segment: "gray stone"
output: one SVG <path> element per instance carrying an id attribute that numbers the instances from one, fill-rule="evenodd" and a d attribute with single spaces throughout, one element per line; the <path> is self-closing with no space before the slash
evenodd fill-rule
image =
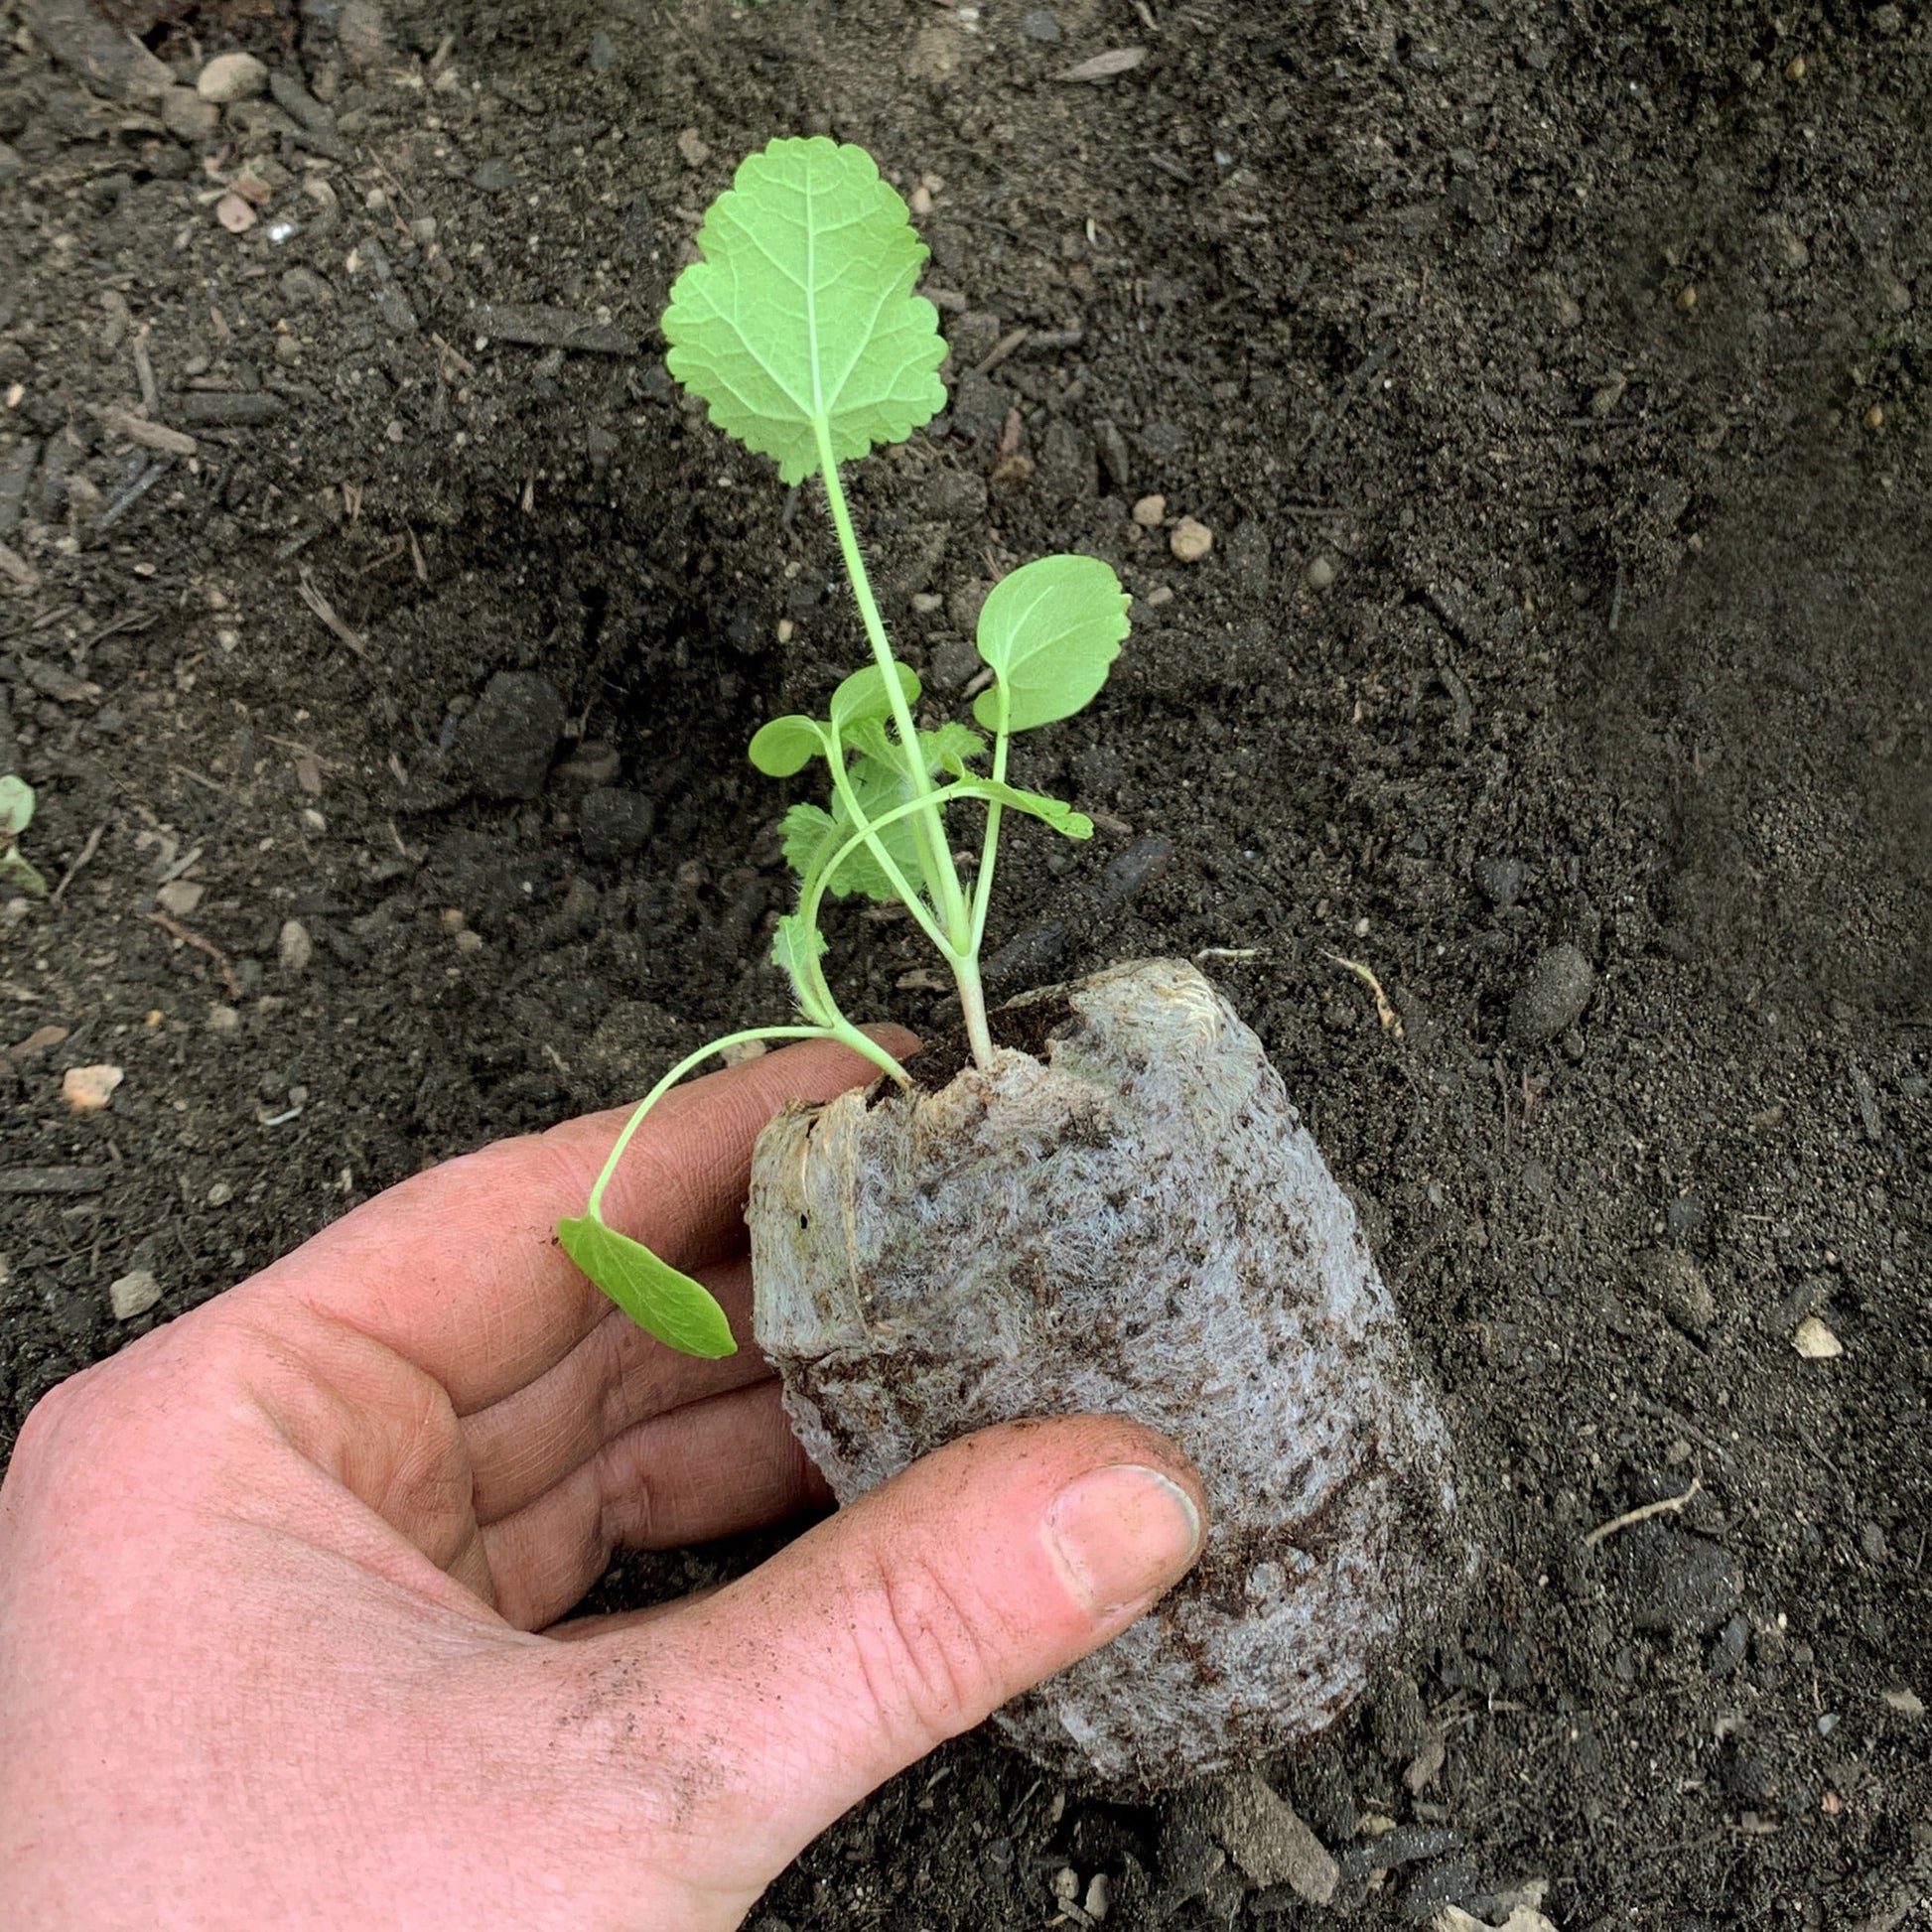
<path id="1" fill-rule="evenodd" d="M 1575 946 L 1565 942 L 1549 948 L 1539 959 L 1512 1002 L 1507 1020 L 1509 1039 L 1519 1046 L 1535 1046 L 1559 1036 L 1582 1017 L 1594 989 L 1594 974 L 1588 962 Z"/>
<path id="2" fill-rule="evenodd" d="M 931 683 L 940 690 L 949 691 L 960 689 L 984 668 L 975 645 L 966 638 L 951 638 L 938 643 L 929 654 L 928 665 Z"/>
<path id="3" fill-rule="evenodd" d="M 550 681 L 535 672 L 500 671 L 493 675 L 476 705 L 460 720 L 452 749 L 452 768 L 477 792 L 493 799 L 534 798 L 542 785 L 565 720 L 565 702 Z"/>
<path id="4" fill-rule="evenodd" d="M 632 791 L 606 786 L 593 789 L 584 798 L 578 810 L 578 835 L 587 860 L 608 863 L 634 856 L 646 843 L 654 827 L 655 808 L 651 798 Z"/>
<path id="5" fill-rule="evenodd" d="M 1022 17 L 1022 33 L 1028 38 L 1046 45 L 1058 45 L 1063 38 L 1060 24 L 1050 8 L 1041 6 L 1029 9 Z"/>
<path id="6" fill-rule="evenodd" d="M 1496 909 L 1507 909 L 1519 902 L 1527 872 L 1521 860 L 1511 857 L 1479 859 L 1472 868 L 1472 878 L 1478 889 Z"/>
<path id="7" fill-rule="evenodd" d="M 173 71 L 137 40 L 111 23 L 87 0 L 24 0 L 18 12 L 34 36 L 53 57 L 81 75 L 93 90 L 111 98 L 129 101 L 158 98 L 175 84 Z"/>
<path id="8" fill-rule="evenodd" d="M 1651 1249 L 1638 1257 L 1637 1277 L 1648 1299 L 1677 1327 L 1696 1338 L 1703 1338 L 1717 1317 L 1716 1300 L 1704 1271 L 1691 1257 L 1673 1249 Z"/>
<path id="9" fill-rule="evenodd" d="M 160 96 L 159 112 L 164 125 L 175 138 L 187 145 L 197 146 L 213 141 L 219 126 L 219 108 L 191 87 L 175 87 Z"/>
<path id="10" fill-rule="evenodd" d="M 1632 1627 L 1645 1631 L 1705 1635 L 1726 1619 L 1740 1600 L 1741 1585 L 1730 1555 L 1720 1545 L 1704 1537 L 1667 1527 L 1642 1525 L 1617 1537 L 1616 1567 L 1630 1604 Z"/>
<path id="11" fill-rule="evenodd" d="M 1007 1706 L 995 1719 L 1013 1742 L 1054 1770 L 1154 1791 L 1256 1760 L 1323 1730 L 1358 1697 L 1382 1648 L 1409 1619 L 1433 1616 L 1467 1578 L 1447 1430 L 1355 1219 L 1255 1035 L 1202 976 L 1184 962 L 1154 959 L 1018 1003 L 1039 1008 L 1041 1057 L 1007 1049 L 931 1094 L 846 1095 L 817 1110 L 789 1109 L 764 1130 L 755 1153 L 751 1208 L 758 1340 L 780 1371 L 793 1430 L 844 1502 L 958 1435 L 1016 1417 L 1096 1411 L 1131 1417 L 1175 1438 L 1202 1476 L 1215 1529 L 1195 1572 L 1113 1643 Z M 1256 1601 L 1246 1585 L 1259 1563 L 1279 1565 L 1281 1587 Z"/>
<path id="12" fill-rule="evenodd" d="M 1327 1904 L 1340 1878 L 1337 1863 L 1291 1807 L 1259 1775 L 1243 1774 L 1216 1781 L 1202 1790 L 1199 1798 L 1208 1828 L 1253 1886 L 1269 1886 L 1286 1883 L 1311 1903 Z"/>

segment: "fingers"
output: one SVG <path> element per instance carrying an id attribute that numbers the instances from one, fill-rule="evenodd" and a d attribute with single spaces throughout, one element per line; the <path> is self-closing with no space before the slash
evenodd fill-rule
<path id="1" fill-rule="evenodd" d="M 628 1110 L 575 1120 L 540 1136 L 498 1144 L 421 1174 L 364 1204 L 237 1292 L 250 1298 L 295 1294 L 320 1312 L 383 1343 L 435 1377 L 465 1416 L 512 1392 L 562 1359 L 603 1316 L 607 1304 L 554 1241 L 556 1218 L 579 1211 Z M 761 1126 L 790 1099 L 822 1100 L 875 1076 L 870 1063 L 841 1046 L 813 1041 L 687 1083 L 666 1096 L 637 1135 L 605 1199 L 605 1216 L 685 1270 L 717 1260 L 738 1244 L 753 1145 Z M 878 1032 L 890 1051 L 909 1052 L 915 1042 L 899 1029 Z"/>
<path id="2" fill-rule="evenodd" d="M 522 1388 L 467 1418 L 463 1427 L 472 1469 L 475 1511 L 485 1526 L 525 1508 L 635 1425 L 705 1397 L 767 1378 L 771 1372 L 759 1351 L 748 1345 L 724 1360 L 707 1361 L 666 1348 L 611 1304 L 605 1314 L 565 1357 Z M 749 1255 L 698 1271 L 698 1277 L 721 1303 L 737 1333 L 750 1339 L 752 1281 Z"/>
<path id="3" fill-rule="evenodd" d="M 1204 1507 L 1197 1477 L 1168 1441 L 1122 1419 L 1075 1418 L 998 1428 L 953 1444 L 810 1531 L 748 1578 L 635 1635 L 591 1636 L 569 1648 L 609 1707 L 593 1730 L 619 1737 L 621 1710 L 645 1687 L 652 1703 L 680 1711 L 679 1736 L 702 1762 L 703 1802 L 693 1824 L 693 1853 L 717 1876 L 722 1862 L 756 1887 L 862 1796 L 939 1743 L 1119 1633 L 1194 1562 Z M 620 1780 L 645 1771 L 621 1762 L 612 1768 Z"/>
<path id="4" fill-rule="evenodd" d="M 822 1480 L 800 1449 L 779 1405 L 778 1384 L 771 1379 L 696 1402 L 633 1428 L 518 1511 L 483 1529 L 483 1539 L 497 1611 L 519 1629 L 540 1629 L 565 1613 L 603 1574 L 614 1550 L 669 1549 L 759 1527 L 831 1498 Z"/>

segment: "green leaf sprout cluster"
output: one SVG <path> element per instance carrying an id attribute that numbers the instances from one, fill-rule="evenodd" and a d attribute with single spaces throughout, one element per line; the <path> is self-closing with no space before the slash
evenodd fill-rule
<path id="1" fill-rule="evenodd" d="M 671 1069 L 632 1114 L 592 1190 L 585 1214 L 559 1222 L 559 1236 L 578 1266 L 636 1320 L 673 1346 L 698 1355 L 727 1355 L 736 1347 L 723 1311 L 703 1287 L 604 1221 L 603 1195 L 634 1132 L 660 1096 L 710 1054 L 744 1040 L 839 1039 L 904 1085 L 906 1071 L 843 1014 L 825 978 L 820 914 L 828 895 L 901 902 L 954 975 L 971 1052 L 982 1067 L 994 1056 L 979 964 L 1004 814 L 1022 812 L 1074 839 L 1090 837 L 1092 824 L 1064 802 L 1014 786 L 1006 778 L 1011 736 L 1072 716 L 1097 694 L 1128 630 L 1126 595 L 1105 561 L 1067 554 L 1042 558 L 1012 572 L 985 600 L 975 642 L 992 678 L 974 702 L 974 721 L 919 730 L 913 715 L 922 693 L 914 668 L 894 658 L 851 519 L 838 466 L 907 437 L 945 405 L 938 369 L 946 351 L 932 305 L 912 291 L 925 254 L 902 202 L 862 149 L 820 137 L 777 140 L 744 162 L 697 236 L 701 258 L 680 274 L 663 320 L 671 374 L 708 405 L 712 421 L 753 451 L 772 458 L 787 484 L 819 477 L 874 661 L 843 679 L 822 718 L 787 716 L 768 721 L 752 739 L 748 755 L 761 773 L 789 778 L 822 760 L 829 791 L 826 804 L 796 803 L 783 821 L 783 854 L 800 881 L 797 908 L 779 921 L 773 955 L 789 976 L 803 1023 L 751 1030 L 712 1042 Z M 980 861 L 968 892 L 956 864 L 947 815 L 968 804 L 982 812 Z"/>

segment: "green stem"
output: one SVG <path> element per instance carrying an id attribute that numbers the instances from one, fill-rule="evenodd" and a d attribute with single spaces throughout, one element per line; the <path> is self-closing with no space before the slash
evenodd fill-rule
<path id="1" fill-rule="evenodd" d="M 844 747 L 835 725 L 831 729 L 831 751 L 827 759 L 835 789 L 856 829 L 863 834 L 870 851 L 883 870 L 890 885 L 933 944 L 950 962 L 955 952 L 947 935 L 942 932 L 924 903 L 907 882 L 878 834 L 876 826 L 861 809 L 846 766 Z"/>
<path id="2" fill-rule="evenodd" d="M 601 1206 L 606 1189 L 630 1143 L 646 1116 L 675 1084 L 706 1059 L 732 1045 L 758 1039 L 835 1038 L 863 1055 L 903 1086 L 910 1086 L 910 1078 L 897 1058 L 842 1018 L 837 1026 L 773 1027 L 747 1030 L 713 1040 L 675 1064 L 640 1101 L 615 1143 L 591 1190 L 586 1212 L 591 1219 L 602 1220 Z"/>
<path id="3" fill-rule="evenodd" d="M 975 885 L 971 934 L 972 953 L 976 961 L 983 942 L 1002 822 L 1003 807 L 996 801 L 989 801 L 979 870 Z M 1002 680 L 996 687 L 999 715 L 996 733 L 992 775 L 995 782 L 1006 783 L 1010 738 L 1010 693 Z"/>
<path id="4" fill-rule="evenodd" d="M 831 441 L 829 419 L 822 414 L 815 418 L 814 427 L 828 505 L 864 627 L 883 676 L 916 805 L 929 807 L 935 790 L 919 750 L 915 725 L 898 681 L 890 644 L 874 596 L 851 518 Z M 935 897 L 935 906 L 951 939 L 950 952 L 966 955 L 969 949 L 970 917 L 938 810 L 932 807 L 916 822 L 922 865 Z"/>

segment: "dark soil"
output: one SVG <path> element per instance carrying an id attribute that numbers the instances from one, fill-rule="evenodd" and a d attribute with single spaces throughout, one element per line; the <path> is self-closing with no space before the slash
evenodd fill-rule
<path id="1" fill-rule="evenodd" d="M 1497 1920 L 1527 1880 L 1562 1927 L 1905 1927 L 1932 1889 L 1928 1245 L 1932 1102 L 1932 596 L 1927 587 L 1932 16 L 1905 5 L 1394 4 L 1392 0 L 390 0 L 383 50 L 364 4 L 152 26 L 148 44 L 192 75 L 198 47 L 252 46 L 282 82 L 199 140 L 181 101 L 106 100 L 24 30 L 47 0 L 0 2 L 0 750 L 42 792 L 28 851 L 66 893 L 0 909 L 0 1047 L 68 1030 L 0 1066 L 0 1431 L 55 1381 L 280 1254 L 353 1201 L 456 1150 L 636 1094 L 680 1050 L 785 1010 L 766 942 L 787 892 L 774 827 L 787 798 L 742 760 L 758 721 L 820 700 L 860 649 L 823 517 L 679 403 L 653 324 L 704 204 L 772 132 L 830 130 L 934 198 L 924 227 L 956 351 L 949 415 L 853 481 L 898 641 L 947 693 L 976 585 L 1049 547 L 1107 555 L 1135 594 L 1135 636 L 1099 704 L 1025 748 L 1019 781 L 1061 786 L 1103 825 L 1091 848 L 1014 837 L 993 935 L 1030 985 L 1145 952 L 1204 955 L 1267 1043 L 1344 1182 L 1447 1398 L 1486 1571 L 1453 1635 L 1274 1781 L 1343 1863 L 1331 1906 L 1250 1883 L 1194 1801 L 1141 1810 L 1058 1789 L 986 1738 L 965 1739 L 862 1807 L 773 1888 L 769 1927 L 1043 1927 L 1105 1873 L 1115 1926 L 1410 1924 L 1449 1898 Z M 833 937 L 850 1009 L 944 1030 L 910 927 L 844 911 Z M 1215 531 L 1209 559 L 1183 566 L 1127 512 L 1147 492 Z M 71 1115 L 62 1071 L 103 1061 L 126 1069 L 109 1111 Z M 129 443 L 147 359 L 154 420 L 195 437 L 193 457 Z M 1586 1548 L 1592 1527 L 1698 1480 L 1688 1506 Z M 230 234 L 211 200 L 252 156 L 258 219 Z M 709 1556 L 629 1565 L 614 1590 L 677 1588 Z M 1146 62 L 1100 86 L 1053 76 L 1123 45 Z M 160 1305 L 117 1323 L 108 1284 L 147 1268 Z M 1173 848 L 1123 894 L 1107 867 L 1153 833 Z M 1337 954 L 1379 974 L 1403 1022 L 1398 1037 Z M 1836 1360 L 1793 1348 L 1808 1314 L 1843 1341 Z"/>

